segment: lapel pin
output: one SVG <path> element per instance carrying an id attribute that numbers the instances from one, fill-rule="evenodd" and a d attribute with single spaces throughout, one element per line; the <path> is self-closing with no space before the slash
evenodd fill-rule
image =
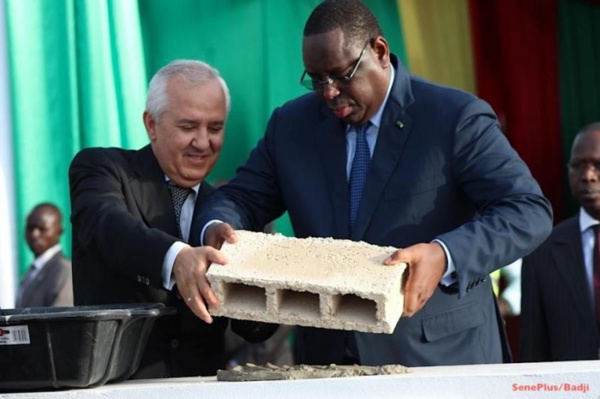
<path id="1" fill-rule="evenodd" d="M 398 120 L 396 123 L 396 126 L 401 129 L 405 128 L 404 127 L 404 125 L 402 121 Z"/>

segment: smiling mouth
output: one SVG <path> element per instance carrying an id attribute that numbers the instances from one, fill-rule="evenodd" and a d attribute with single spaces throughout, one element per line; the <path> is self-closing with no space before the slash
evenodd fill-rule
<path id="1" fill-rule="evenodd" d="M 186 157 L 193 161 L 194 161 L 198 162 L 203 161 L 209 158 L 209 154 L 187 154 Z"/>

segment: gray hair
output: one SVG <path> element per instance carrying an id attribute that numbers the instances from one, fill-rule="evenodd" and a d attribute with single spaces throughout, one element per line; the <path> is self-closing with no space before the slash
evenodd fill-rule
<path id="1" fill-rule="evenodd" d="M 168 102 L 168 96 L 166 92 L 166 87 L 169 79 L 175 76 L 181 76 L 187 85 L 194 86 L 209 80 L 216 80 L 221 86 L 224 93 L 226 104 L 226 112 L 229 113 L 230 107 L 230 94 L 226 83 L 220 74 L 218 70 L 212 67 L 205 62 L 193 60 L 175 60 L 160 69 L 153 77 L 150 82 L 146 102 L 146 111 L 151 115 L 154 120 L 158 122 L 167 106 Z"/>

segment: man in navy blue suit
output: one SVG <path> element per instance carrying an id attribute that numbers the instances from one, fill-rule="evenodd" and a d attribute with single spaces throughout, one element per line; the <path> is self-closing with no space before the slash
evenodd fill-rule
<path id="1" fill-rule="evenodd" d="M 503 135 L 492 108 L 471 94 L 434 84 L 408 74 L 389 47 L 373 14 L 359 0 L 331 0 L 320 3 L 312 12 L 304 28 L 302 85 L 311 91 L 274 110 L 264 136 L 235 177 L 208 200 L 200 215 L 205 243 L 218 247 L 225 241 L 236 242 L 235 229 L 261 230 L 265 224 L 288 211 L 296 237 L 334 237 L 399 248 L 385 262 L 389 267 L 403 261 L 409 265 L 404 288 L 404 314 L 392 335 L 299 328 L 296 337 L 296 363 L 320 364 L 358 362 L 367 365 L 401 363 L 408 366 L 505 362 L 510 357 L 488 274 L 530 253 L 550 234 L 553 211 L 530 172 Z M 355 156 L 365 156 L 367 172 L 355 215 L 354 188 Z M 198 287 L 199 292 L 210 292 L 208 287 Z"/>

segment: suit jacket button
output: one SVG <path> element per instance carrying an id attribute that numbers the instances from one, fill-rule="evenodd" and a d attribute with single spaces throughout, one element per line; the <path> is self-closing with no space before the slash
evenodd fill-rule
<path id="1" fill-rule="evenodd" d="M 173 339 L 172 341 L 171 339 L 170 345 L 172 349 L 177 349 L 179 347 L 179 343 L 180 344 L 178 339 Z"/>
<path id="2" fill-rule="evenodd" d="M 141 283 L 142 279 L 143 278 L 139 275 L 138 274 L 137 279 L 138 283 Z"/>

